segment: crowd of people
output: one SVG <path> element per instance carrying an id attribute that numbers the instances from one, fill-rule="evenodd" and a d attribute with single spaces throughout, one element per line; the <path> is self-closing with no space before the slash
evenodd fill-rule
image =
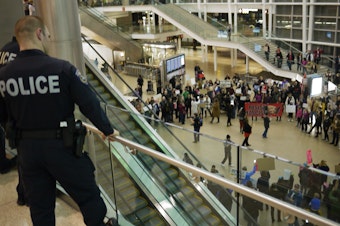
<path id="1" fill-rule="evenodd" d="M 298 174 L 298 178 L 294 177 L 291 171 L 286 169 L 276 182 L 270 183 L 271 176 L 270 171 L 264 170 L 260 170 L 260 177 L 256 179 L 251 177 L 258 171 L 258 166 L 255 161 L 252 168 L 249 172 L 246 166 L 242 167 L 240 183 L 250 188 L 254 189 L 278 199 L 289 203 L 301 208 L 306 209 L 316 214 L 321 215 L 336 222 L 340 222 L 339 212 L 340 204 L 340 190 L 338 186 L 340 180 L 335 179 L 328 183 L 327 175 L 313 171 L 308 167 L 311 167 L 328 172 L 329 168 L 325 160 L 323 160 L 318 163 L 309 165 L 305 164 L 301 166 Z M 247 196 L 242 196 L 242 206 L 245 210 L 244 214 L 244 218 L 248 223 L 248 225 L 256 225 L 258 221 L 259 211 L 269 210 L 269 206 Z M 225 188 L 213 182 L 202 179 L 196 181 L 202 181 L 230 212 L 233 201 L 232 195 L 233 191 Z M 291 225 L 300 225 L 301 220 L 292 215 L 277 210 L 273 207 L 270 207 L 271 222 L 279 222 L 283 221 Z M 230 139 L 230 135 L 227 135 L 225 143 L 226 153 L 233 142 Z M 186 152 L 182 161 L 194 165 L 193 161 L 189 156 Z M 212 165 L 210 172 L 215 173 L 222 176 L 217 169 L 216 165 Z M 227 152 L 224 158 L 222 164 L 229 158 L 230 162 L 231 156 Z"/>
<path id="2" fill-rule="evenodd" d="M 292 66 L 296 63 L 296 70 L 301 73 L 306 74 L 317 73 L 319 66 L 320 61 L 321 63 L 321 58 L 323 51 L 323 50 L 318 47 L 313 51 L 309 50 L 305 53 L 299 52 L 295 54 L 292 50 L 288 51 L 287 55 L 283 55 L 280 47 L 278 46 L 275 51 L 273 58 L 274 65 L 275 63 L 279 69 L 280 67 L 281 69 L 284 58 L 286 59 L 286 62 L 289 70 L 292 70 Z M 270 46 L 267 42 L 264 46 L 264 51 L 266 60 L 269 61 L 270 59 Z M 336 66 L 335 75 L 338 71 Z"/>

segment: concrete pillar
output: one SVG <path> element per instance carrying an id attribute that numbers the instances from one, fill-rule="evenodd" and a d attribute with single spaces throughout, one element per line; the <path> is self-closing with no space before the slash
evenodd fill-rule
<path id="1" fill-rule="evenodd" d="M 207 22 L 207 2 L 208 1 L 204 0 L 204 6 L 203 11 L 204 17 L 204 21 Z"/>
<path id="2" fill-rule="evenodd" d="M 201 10 L 201 0 L 197 0 L 198 17 L 201 19 L 202 19 Z"/>
<path id="3" fill-rule="evenodd" d="M 234 66 L 234 50 L 232 49 L 230 49 L 230 64 L 233 69 Z"/>
<path id="4" fill-rule="evenodd" d="M 231 5 L 231 0 L 228 0 L 228 23 L 226 24 L 230 24 L 232 27 L 233 22 L 232 24 L 232 15 L 233 11 Z"/>
<path id="5" fill-rule="evenodd" d="M 237 49 L 233 49 L 234 54 L 234 58 L 233 61 L 234 59 L 233 66 L 235 66 L 237 65 L 237 57 L 238 59 L 237 54 Z"/>
<path id="6" fill-rule="evenodd" d="M 10 1 L 1 1 L 0 14 L 0 48 L 10 41 L 11 41 L 12 38 L 14 34 L 14 27 L 17 20 L 23 16 L 24 16 L 23 5 L 23 4 L 22 0 L 12 0 Z"/>
<path id="7" fill-rule="evenodd" d="M 78 6 L 77 1 L 63 0 L 35 0 L 36 7 L 36 11 L 37 15 L 41 17 L 45 23 L 48 28 L 51 35 L 50 47 L 49 51 L 49 55 L 69 61 L 73 64 L 79 69 L 82 74 L 85 74 L 85 68 L 82 45 L 81 38 L 80 25 L 80 21 L 78 11 Z"/>
<path id="8" fill-rule="evenodd" d="M 273 22 L 272 24 L 273 18 L 272 18 L 273 16 L 273 11 L 275 6 L 274 6 L 270 3 L 272 3 L 272 0 L 270 0 L 269 3 L 270 7 L 269 5 L 268 14 L 268 36 L 269 38 L 272 36 L 273 26 Z"/>
<path id="9" fill-rule="evenodd" d="M 306 50 L 307 45 L 306 47 L 307 39 L 307 0 L 303 0 L 302 11 L 302 52 L 304 52 L 305 53 L 307 49 Z"/>
<path id="10" fill-rule="evenodd" d="M 181 49 L 181 44 L 182 40 L 179 36 L 177 39 L 178 41 L 177 45 L 178 47 L 178 51 L 182 50 Z"/>
<path id="11" fill-rule="evenodd" d="M 312 46 L 311 41 L 313 41 L 313 36 L 314 28 L 313 30 L 314 25 L 315 7 L 312 3 L 314 3 L 314 0 L 310 0 L 310 4 L 311 3 L 309 7 L 309 18 L 308 29 L 308 33 L 307 37 L 308 43 L 307 50 L 312 50 Z"/>
<path id="12" fill-rule="evenodd" d="M 266 1 L 264 0 L 262 0 L 262 19 L 263 21 L 262 26 L 262 30 L 263 38 L 266 38 L 267 29 L 267 25 L 266 10 Z"/>
<path id="13" fill-rule="evenodd" d="M 232 31 L 232 33 L 237 34 L 238 31 L 237 26 L 238 22 L 237 18 L 238 14 L 237 8 L 235 8 L 234 13 L 234 25 Z"/>

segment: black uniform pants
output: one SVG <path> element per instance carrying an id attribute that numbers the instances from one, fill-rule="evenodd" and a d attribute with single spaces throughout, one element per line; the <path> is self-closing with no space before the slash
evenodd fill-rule
<path id="1" fill-rule="evenodd" d="M 31 218 L 34 226 L 55 226 L 55 220 L 56 184 L 57 180 L 65 190 L 74 200 L 78 205 L 83 215 L 85 224 L 92 226 L 104 225 L 103 222 L 106 212 L 106 207 L 100 195 L 100 192 L 94 178 L 94 166 L 88 156 L 84 155 L 80 158 L 75 157 L 70 148 L 65 148 L 62 140 L 53 139 L 47 140 L 21 139 L 18 145 L 19 155 L 19 159 L 22 170 L 22 174 L 25 186 L 26 193 L 30 207 Z"/>

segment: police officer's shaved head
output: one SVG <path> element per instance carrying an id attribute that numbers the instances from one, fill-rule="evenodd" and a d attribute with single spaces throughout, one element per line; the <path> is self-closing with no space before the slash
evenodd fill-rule
<path id="1" fill-rule="evenodd" d="M 22 50 L 31 49 L 39 49 L 45 52 L 46 51 L 45 44 L 44 42 L 49 38 L 49 34 L 47 29 L 44 23 L 40 17 L 34 16 L 26 16 L 18 20 L 15 26 L 15 35 L 18 41 L 20 48 L 21 52 Z"/>

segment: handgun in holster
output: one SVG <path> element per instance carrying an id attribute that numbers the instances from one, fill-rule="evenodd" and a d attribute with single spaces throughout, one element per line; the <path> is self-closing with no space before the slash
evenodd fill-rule
<path id="1" fill-rule="evenodd" d="M 86 127 L 83 125 L 81 120 L 77 120 L 75 123 L 74 140 L 74 153 L 76 157 L 81 157 L 83 154 L 83 148 L 87 131 Z"/>
<path id="2" fill-rule="evenodd" d="M 73 152 L 73 154 L 77 157 L 81 157 L 83 154 L 83 146 L 85 141 L 85 137 L 87 132 L 86 127 L 83 125 L 81 120 L 77 120 L 76 122 L 74 118 L 67 118 L 65 122 L 65 126 L 62 127 L 63 135 L 63 139 L 65 147 L 67 147 L 72 148 Z"/>

